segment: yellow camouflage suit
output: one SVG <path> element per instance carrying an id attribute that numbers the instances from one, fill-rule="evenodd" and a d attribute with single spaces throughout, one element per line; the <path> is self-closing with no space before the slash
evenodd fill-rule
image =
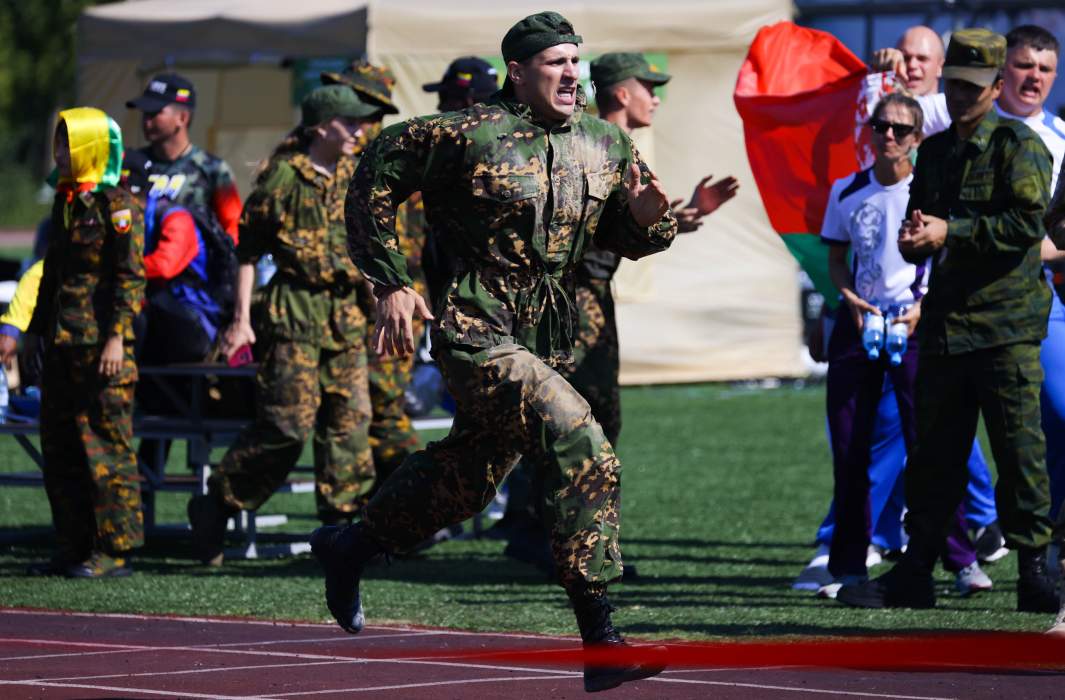
<path id="1" fill-rule="evenodd" d="M 258 179 L 242 213 L 237 253 L 240 264 L 254 264 L 263 254 L 272 254 L 278 270 L 262 292 L 262 311 L 256 338 L 263 348 L 257 380 L 256 421 L 240 435 L 209 480 L 209 488 L 233 508 L 257 509 L 283 484 L 313 432 L 317 512 L 326 523 L 355 515 L 374 483 L 374 468 L 367 436 L 370 417 L 366 356 L 366 319 L 357 302 L 364 280 L 348 256 L 343 218 L 343 202 L 355 163 L 351 158 L 342 158 L 331 178 L 314 169 L 308 156 L 298 151 L 276 155 Z"/>
<path id="2" fill-rule="evenodd" d="M 82 186 L 61 186 L 52 209 L 52 229 L 36 306 L 27 331 L 45 339 L 40 428 L 44 480 L 57 538 L 56 564 L 70 565 L 85 562 L 98 568 L 97 555 L 119 558 L 143 544 L 143 522 L 136 456 L 132 448 L 132 402 L 138 373 L 133 357 L 133 319 L 143 304 L 145 283 L 143 261 L 143 214 L 131 194 L 107 183 L 118 179 L 106 177 L 108 127 L 111 123 L 111 159 L 121 155 L 121 138 L 116 128 L 99 109 L 80 108 L 60 113 L 67 126 L 72 154 L 72 169 Z M 102 346 L 112 334 L 123 337 L 124 360 L 117 375 L 106 379 L 99 372 Z"/>

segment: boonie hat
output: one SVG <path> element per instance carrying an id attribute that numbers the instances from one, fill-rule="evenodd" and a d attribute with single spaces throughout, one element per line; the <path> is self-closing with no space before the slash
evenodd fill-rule
<path id="1" fill-rule="evenodd" d="M 320 78 L 323 85 L 345 85 L 355 90 L 363 100 L 376 105 L 379 112 L 390 114 L 398 114 L 399 110 L 394 103 L 392 97 L 392 89 L 396 81 L 390 69 L 384 66 L 377 66 L 362 59 L 354 62 L 341 73 L 331 72 L 321 72 Z"/>
<path id="2" fill-rule="evenodd" d="M 450 64 L 441 80 L 437 82 L 424 84 L 421 88 L 426 92 L 458 92 L 477 96 L 481 95 L 488 96 L 499 89 L 498 80 L 498 74 L 491 64 L 477 57 L 470 56 L 457 59 Z"/>
<path id="3" fill-rule="evenodd" d="M 157 112 L 169 104 L 179 104 L 191 109 L 195 109 L 196 101 L 196 94 L 192 83 L 181 75 L 173 73 L 155 75 L 149 82 L 141 96 L 125 103 L 128 109 L 138 109 L 145 112 Z"/>
<path id="4" fill-rule="evenodd" d="M 343 85 L 327 85 L 313 89 L 301 102 L 301 126 L 308 127 L 324 123 L 337 117 L 366 118 L 381 113 L 381 106 L 364 102 L 350 87 Z"/>
<path id="5" fill-rule="evenodd" d="M 962 29 L 953 33 L 948 46 L 942 73 L 944 78 L 961 80 L 985 87 L 992 84 L 1005 63 L 1006 49 L 1007 43 L 1005 37 L 986 29 Z"/>
<path id="6" fill-rule="evenodd" d="M 659 72 L 657 68 L 648 63 L 642 54 L 617 52 L 604 54 L 591 62 L 590 67 L 590 77 L 597 90 L 607 87 L 632 77 L 649 82 L 655 85 L 662 85 L 668 82 L 672 76 L 663 72 Z"/>

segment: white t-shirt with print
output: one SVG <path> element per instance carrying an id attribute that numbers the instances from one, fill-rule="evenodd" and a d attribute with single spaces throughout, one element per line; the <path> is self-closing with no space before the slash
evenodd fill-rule
<path id="1" fill-rule="evenodd" d="M 913 265 L 903 259 L 897 245 L 899 229 L 905 215 L 912 175 L 897 183 L 886 187 L 879 184 L 871 167 L 833 182 L 821 232 L 821 240 L 830 245 L 850 245 L 852 250 L 854 290 L 864 300 L 883 309 L 893 306 L 911 304 L 927 291 L 930 264 Z"/>

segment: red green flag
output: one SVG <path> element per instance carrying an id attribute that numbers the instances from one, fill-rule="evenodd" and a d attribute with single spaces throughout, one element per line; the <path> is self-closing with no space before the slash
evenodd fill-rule
<path id="1" fill-rule="evenodd" d="M 831 34 L 785 22 L 761 28 L 752 43 L 735 85 L 734 102 L 743 122 L 746 147 L 749 161 L 770 222 L 829 304 L 835 306 L 838 293 L 827 274 L 827 247 L 820 243 L 819 234 L 832 182 L 860 169 L 856 141 L 860 89 L 867 74 L 868 67 Z"/>

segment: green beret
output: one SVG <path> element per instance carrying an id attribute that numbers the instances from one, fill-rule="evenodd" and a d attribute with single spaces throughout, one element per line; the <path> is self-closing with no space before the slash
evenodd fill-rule
<path id="1" fill-rule="evenodd" d="M 360 118 L 367 118 L 381 113 L 381 106 L 363 102 L 353 90 L 343 85 L 329 85 L 314 89 L 303 100 L 301 104 L 302 115 L 300 125 L 306 127 L 310 127 L 325 123 L 337 117 Z"/>
<path id="2" fill-rule="evenodd" d="M 668 74 L 660 72 L 646 61 L 642 54 L 636 53 L 605 53 L 590 63 L 590 77 L 597 91 L 632 77 L 649 82 L 655 85 L 662 85 L 668 82 L 672 77 Z"/>
<path id="3" fill-rule="evenodd" d="M 1005 37 L 986 29 L 961 29 L 952 34 L 945 58 L 944 67 L 942 72 L 944 79 L 957 79 L 985 87 L 992 84 L 1005 63 L 1007 43 Z"/>
<path id="4" fill-rule="evenodd" d="M 331 72 L 322 72 L 319 77 L 324 85 L 340 84 L 349 86 L 356 91 L 361 99 L 370 103 L 378 105 L 380 111 L 389 114 L 398 114 L 399 110 L 392 100 L 392 89 L 396 81 L 390 69 L 384 66 L 377 66 L 363 60 L 356 60 L 341 73 Z"/>
<path id="5" fill-rule="evenodd" d="M 502 54 L 505 62 L 516 61 L 520 62 L 547 48 L 561 44 L 582 44 L 582 37 L 575 34 L 572 24 L 558 13 L 547 11 L 528 16 L 511 27 L 503 38 L 501 46 Z"/>

